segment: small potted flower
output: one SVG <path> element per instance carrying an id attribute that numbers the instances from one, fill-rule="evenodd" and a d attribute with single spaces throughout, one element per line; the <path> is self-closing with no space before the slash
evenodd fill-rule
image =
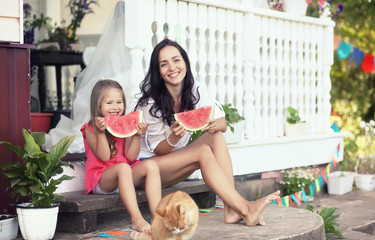
<path id="1" fill-rule="evenodd" d="M 371 191 L 375 190 L 375 153 L 373 143 L 373 139 L 375 135 L 375 121 L 371 120 L 370 122 L 366 122 L 362 121 L 360 124 L 361 128 L 364 129 L 365 134 L 364 137 L 358 140 L 363 142 L 359 143 L 361 147 L 359 152 L 355 169 L 357 173 L 355 177 L 355 181 L 356 185 L 359 189 L 367 191 Z"/>
<path id="2" fill-rule="evenodd" d="M 287 112 L 286 121 L 284 125 L 285 136 L 290 137 L 292 137 L 301 136 L 309 134 L 310 130 L 310 124 L 303 120 L 302 119 L 300 115 L 298 110 L 290 106 L 287 108 Z"/>

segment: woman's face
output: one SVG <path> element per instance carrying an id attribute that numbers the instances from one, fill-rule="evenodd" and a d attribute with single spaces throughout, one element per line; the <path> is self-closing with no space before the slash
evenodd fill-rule
<path id="1" fill-rule="evenodd" d="M 167 46 L 160 50 L 159 55 L 159 68 L 160 74 L 165 83 L 167 87 L 170 86 L 182 86 L 184 80 L 186 75 L 186 65 L 184 60 L 177 48 L 171 46 Z"/>
<path id="2" fill-rule="evenodd" d="M 124 114 L 124 109 L 123 94 L 121 90 L 116 88 L 110 88 L 106 90 L 106 95 L 102 103 L 101 104 L 101 113 L 103 116 L 114 115 L 120 116 Z"/>

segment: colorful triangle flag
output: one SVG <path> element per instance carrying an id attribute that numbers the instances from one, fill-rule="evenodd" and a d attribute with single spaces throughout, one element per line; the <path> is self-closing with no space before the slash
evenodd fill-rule
<path id="1" fill-rule="evenodd" d="M 349 63 L 350 65 L 354 60 L 355 62 L 355 67 L 359 67 L 358 66 L 362 61 L 365 55 L 365 53 L 357 48 L 354 48 Z"/>
<path id="2" fill-rule="evenodd" d="M 302 198 L 305 203 L 309 201 L 308 200 L 304 189 L 301 190 L 302 196 Z"/>
<path id="3" fill-rule="evenodd" d="M 276 201 L 279 206 L 282 206 L 283 205 L 282 200 L 282 198 L 277 198 Z"/>
<path id="4" fill-rule="evenodd" d="M 321 176 L 322 176 L 324 182 L 327 183 L 327 174 L 326 169 Z"/>
<path id="5" fill-rule="evenodd" d="M 364 59 L 362 65 L 362 70 L 367 73 L 371 73 L 374 72 L 375 68 L 374 63 L 374 57 L 371 53 L 367 53 L 364 57 Z"/>
<path id="6" fill-rule="evenodd" d="M 283 203 L 285 203 L 285 206 L 289 207 L 289 196 L 284 196 L 283 199 Z"/>
<path id="7" fill-rule="evenodd" d="M 337 50 L 339 60 L 344 59 L 348 57 L 349 57 L 353 47 L 349 44 L 344 41 L 341 41 L 341 42 Z"/>
<path id="8" fill-rule="evenodd" d="M 100 233 L 102 234 L 94 235 L 94 237 L 115 237 L 115 236 L 105 233 Z"/>
<path id="9" fill-rule="evenodd" d="M 289 201 L 290 207 L 294 207 L 293 200 L 292 201 L 292 196 L 293 196 L 295 195 L 290 195 L 289 197 Z"/>

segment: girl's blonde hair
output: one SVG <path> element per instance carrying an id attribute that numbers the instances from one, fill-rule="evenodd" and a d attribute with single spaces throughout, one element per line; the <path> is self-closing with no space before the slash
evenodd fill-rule
<path id="1" fill-rule="evenodd" d="M 93 87 L 90 99 L 90 120 L 89 124 L 93 127 L 95 133 L 97 133 L 98 128 L 97 130 L 95 123 L 95 117 L 104 117 L 101 112 L 101 105 L 107 96 L 108 90 L 111 88 L 115 88 L 121 90 L 122 94 L 122 100 L 124 104 L 124 112 L 126 108 L 126 102 L 125 95 L 123 91 L 123 89 L 119 83 L 113 80 L 107 79 L 104 80 L 99 80 Z M 112 139 L 110 134 L 106 129 L 105 133 L 111 152 L 111 156 L 116 156 L 117 152 L 116 145 L 115 141 Z"/>

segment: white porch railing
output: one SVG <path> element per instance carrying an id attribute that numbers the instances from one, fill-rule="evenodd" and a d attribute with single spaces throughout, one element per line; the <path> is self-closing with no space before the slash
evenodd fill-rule
<path id="1" fill-rule="evenodd" d="M 126 44 L 131 49 L 132 63 L 131 71 L 133 86 L 137 90 L 139 82 L 144 76 L 154 45 L 166 37 L 177 41 L 186 49 L 189 55 L 193 73 L 198 81 L 207 86 L 211 95 L 221 103 L 232 103 L 246 119 L 245 135 L 246 139 L 263 139 L 283 136 L 284 128 L 285 110 L 289 105 L 297 108 L 311 124 L 312 133 L 329 131 L 330 101 L 330 92 L 331 86 L 329 74 L 333 59 L 333 30 L 334 22 L 327 18 L 322 19 L 289 15 L 279 11 L 252 8 L 249 4 L 226 1 L 197 0 L 193 1 L 177 0 L 126 0 Z"/>

